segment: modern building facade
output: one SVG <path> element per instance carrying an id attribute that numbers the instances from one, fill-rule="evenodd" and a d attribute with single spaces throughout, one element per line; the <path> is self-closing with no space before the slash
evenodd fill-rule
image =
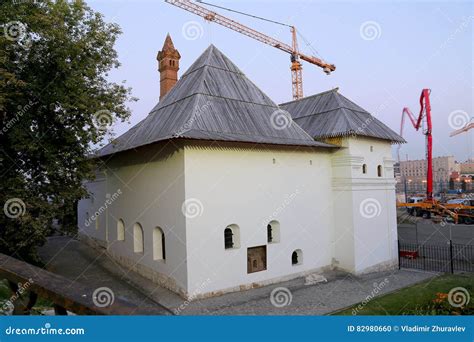
<path id="1" fill-rule="evenodd" d="M 427 161 L 424 159 L 422 160 L 414 160 L 400 161 L 400 182 L 398 188 L 399 190 L 404 186 L 405 181 L 410 192 L 422 192 L 426 190 Z M 433 157 L 433 173 L 434 191 L 438 192 L 447 190 L 449 185 L 450 178 L 453 172 L 460 172 L 460 164 L 456 162 L 453 156 Z"/>

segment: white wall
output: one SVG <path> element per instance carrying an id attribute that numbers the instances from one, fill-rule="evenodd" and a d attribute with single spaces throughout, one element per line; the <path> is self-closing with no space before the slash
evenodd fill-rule
<path id="1" fill-rule="evenodd" d="M 106 160 L 105 177 L 100 183 L 100 190 L 96 182 L 87 183 L 87 187 L 92 191 L 99 192 L 101 199 L 94 202 L 96 206 L 104 205 L 105 193 L 112 194 L 120 193 L 111 205 L 107 205 L 106 214 L 99 216 L 101 224 L 100 228 L 97 232 L 93 226 L 85 227 L 83 217 L 90 199 L 81 200 L 79 204 L 79 222 L 80 228 L 86 235 L 104 240 L 108 234 L 108 251 L 123 262 L 146 276 L 153 277 L 164 285 L 172 288 L 176 287 L 185 292 L 187 283 L 186 272 L 186 252 L 185 219 L 181 212 L 181 206 L 184 200 L 184 153 L 182 148 L 176 149 L 176 144 L 169 144 L 163 143 L 127 152 Z M 157 225 L 164 231 L 166 242 L 166 260 L 153 260 L 153 230 Z M 140 223 L 144 231 L 144 253 L 133 253 L 133 226 L 136 222 Z M 119 218 L 123 220 L 126 228 L 125 235 L 125 241 L 117 241 L 117 222 Z M 171 276 L 172 280 L 166 279 L 162 275 Z"/>
<path id="2" fill-rule="evenodd" d="M 105 228 L 107 224 L 106 208 L 101 208 L 105 202 L 106 198 L 106 178 L 103 172 L 97 171 L 95 180 L 86 183 L 85 185 L 89 193 L 89 198 L 83 199 L 78 203 L 78 220 L 79 232 L 95 239 L 105 246 L 107 239 L 107 232 Z"/>
<path id="3" fill-rule="evenodd" d="M 186 220 L 187 233 L 188 277 L 189 294 L 194 295 L 238 288 L 242 285 L 264 282 L 330 265 L 332 249 L 330 243 L 333 217 L 333 213 L 328 204 L 332 201 L 330 155 L 325 151 L 282 149 L 248 145 L 239 147 L 209 147 L 204 144 L 194 147 L 187 147 L 185 151 L 186 187 L 186 198 L 202 204 L 202 214 Z M 267 245 L 267 270 L 247 275 L 247 247 Z M 224 250 L 224 230 L 230 223 L 240 226 L 240 249 Z M 273 220 L 280 221 L 280 243 L 267 244 L 267 223 Z M 291 255 L 295 249 L 302 249 L 304 260 L 302 265 L 292 266 Z"/>
<path id="4" fill-rule="evenodd" d="M 372 271 L 397 261 L 395 197 L 390 143 L 374 139 L 350 138 L 341 140 L 342 148 L 337 150 L 273 147 L 258 145 L 221 143 L 212 145 L 206 142 L 161 143 L 120 154 L 106 160 L 106 166 L 97 179 L 87 184 L 88 189 L 96 195 L 93 201 L 85 199 L 79 202 L 79 227 L 82 233 L 102 242 L 115 258 L 146 276 L 186 296 L 207 295 L 280 281 L 332 265 L 357 273 Z M 267 270 L 247 274 L 247 248 L 267 245 Z M 153 260 L 153 230 L 157 225 L 164 231 L 166 240 L 166 260 Z M 231 224 L 239 225 L 240 248 L 228 250 L 224 249 L 224 229 Z M 144 230 L 144 253 L 133 253 L 133 224 L 139 222 Z M 267 224 L 274 219 L 280 223 L 280 243 L 267 243 Z M 86 212 L 90 216 L 99 211 L 112 196 L 114 200 L 98 217 L 99 225 L 97 230 L 94 222 L 85 226 Z M 120 218 L 126 223 L 125 241 L 117 241 L 117 222 Z M 298 249 L 303 251 L 303 264 L 295 266 L 291 264 L 291 253 Z M 182 206 L 185 201 L 190 204 L 188 216 L 183 215 Z M 377 177 L 377 165 L 383 165 L 383 177 Z M 367 163 L 367 174 L 362 174 L 362 166 Z"/>
<path id="5" fill-rule="evenodd" d="M 395 193 L 395 184 L 393 172 L 393 164 L 390 143 L 375 139 L 356 137 L 342 139 L 342 149 L 332 155 L 334 200 L 335 226 L 333 239 L 334 243 L 334 255 L 341 268 L 357 273 L 367 272 L 392 266 L 397 262 L 397 243 Z M 378 177 L 377 170 L 377 165 L 382 165 L 382 177 Z M 362 174 L 362 164 L 367 164 L 367 174 Z"/>

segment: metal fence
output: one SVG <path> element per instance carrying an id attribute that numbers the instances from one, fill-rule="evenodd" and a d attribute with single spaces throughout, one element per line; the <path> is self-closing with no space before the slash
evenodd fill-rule
<path id="1" fill-rule="evenodd" d="M 412 268 L 440 272 L 448 272 L 453 273 L 457 271 L 466 272 L 474 272 L 474 245 L 455 244 L 450 240 L 447 244 L 435 245 L 418 244 L 414 243 L 398 242 L 399 258 L 399 268 Z"/>

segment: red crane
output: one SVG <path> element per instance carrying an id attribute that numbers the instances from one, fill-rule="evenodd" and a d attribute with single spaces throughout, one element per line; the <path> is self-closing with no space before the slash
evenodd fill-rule
<path id="1" fill-rule="evenodd" d="M 248 27 L 242 24 L 210 10 L 194 2 L 187 0 L 165 0 L 165 2 L 192 13 L 201 17 L 210 22 L 216 23 L 254 39 L 290 54 L 291 58 L 292 87 L 293 99 L 299 99 L 303 97 L 303 90 L 302 67 L 300 60 L 313 64 L 323 69 L 326 74 L 329 74 L 337 68 L 333 65 L 326 62 L 314 56 L 304 54 L 299 51 L 297 40 L 297 29 L 293 26 L 281 23 L 254 16 L 252 17 L 291 27 L 289 28 L 292 35 L 292 44 L 287 44 L 258 31 Z M 226 8 L 205 3 L 208 5 L 228 10 Z M 248 15 L 248 14 L 232 10 L 232 12 L 236 12 L 241 14 Z M 202 0 L 198 2 L 204 3 Z"/>
<path id="2" fill-rule="evenodd" d="M 430 89 L 423 89 L 420 98 L 420 111 L 417 119 L 407 107 L 403 108 L 400 131 L 400 135 L 403 135 L 403 131 L 405 115 L 407 114 L 414 128 L 418 131 L 422 127 L 424 122 L 426 123 L 426 129 L 422 132 L 426 137 L 426 148 L 427 170 L 426 183 L 427 181 L 426 193 L 427 201 L 433 201 L 433 181 L 432 158 L 432 130 L 431 109 L 429 96 L 431 91 Z M 399 152 L 400 146 L 398 152 L 398 158 L 400 162 Z"/>

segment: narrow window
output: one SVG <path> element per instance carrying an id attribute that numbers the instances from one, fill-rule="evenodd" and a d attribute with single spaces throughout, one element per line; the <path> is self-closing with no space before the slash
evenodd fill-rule
<path id="1" fill-rule="evenodd" d="M 125 228 L 124 221 L 121 219 L 119 219 L 117 223 L 117 240 L 120 241 L 124 241 L 125 239 Z"/>
<path id="2" fill-rule="evenodd" d="M 362 170 L 363 174 L 366 174 L 367 172 L 367 165 L 365 164 L 362 165 Z"/>
<path id="3" fill-rule="evenodd" d="M 227 226 L 224 231 L 224 243 L 225 249 L 233 249 L 240 248 L 240 230 L 238 226 L 234 224 L 230 224 L 232 225 Z"/>
<path id="4" fill-rule="evenodd" d="M 291 256 L 292 265 L 298 265 L 302 264 L 303 259 L 302 252 L 300 249 L 294 250 Z"/>
<path id="5" fill-rule="evenodd" d="M 232 229 L 228 227 L 224 230 L 225 248 L 225 249 L 229 249 L 234 247 L 233 238 L 233 234 Z"/>
<path id="6" fill-rule="evenodd" d="M 382 177 L 382 167 L 383 166 L 379 165 L 377 167 L 377 173 L 378 177 Z"/>
<path id="7" fill-rule="evenodd" d="M 95 229 L 98 230 L 100 226 L 99 217 L 100 216 L 96 216 L 95 225 Z"/>
<path id="8" fill-rule="evenodd" d="M 153 233 L 153 259 L 156 260 L 165 260 L 165 237 L 164 233 L 160 227 L 155 227 Z"/>
<path id="9" fill-rule="evenodd" d="M 298 256 L 295 250 L 292 254 L 292 263 L 293 265 L 298 264 Z"/>
<path id="10" fill-rule="evenodd" d="M 270 243 L 276 243 L 280 242 L 280 224 L 278 221 L 274 220 L 270 222 L 269 222 L 267 226 L 267 242 Z"/>
<path id="11" fill-rule="evenodd" d="M 135 223 L 133 228 L 134 246 L 134 252 L 137 253 L 143 253 L 144 251 L 144 242 L 143 231 L 142 227 L 139 223 Z"/>

